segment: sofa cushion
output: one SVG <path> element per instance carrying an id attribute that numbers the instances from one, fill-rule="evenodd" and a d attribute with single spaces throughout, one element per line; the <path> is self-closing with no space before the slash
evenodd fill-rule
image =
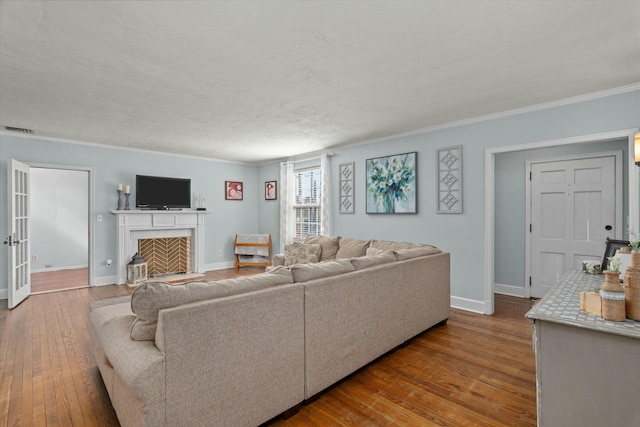
<path id="1" fill-rule="evenodd" d="M 353 258 L 350 260 L 355 270 L 359 270 L 377 265 L 384 264 L 397 261 L 392 251 L 384 251 L 378 254 L 360 257 Z"/>
<path id="2" fill-rule="evenodd" d="M 321 247 L 321 251 L 319 261 L 332 260 L 336 258 L 336 254 L 339 248 L 340 236 L 332 237 L 318 236 L 314 236 L 310 235 L 305 238 L 305 244 L 319 244 Z"/>
<path id="3" fill-rule="evenodd" d="M 398 261 L 422 256 L 426 256 L 441 253 L 441 250 L 432 246 L 426 245 L 413 248 L 402 249 L 394 251 L 395 256 Z"/>
<path id="4" fill-rule="evenodd" d="M 339 241 L 339 248 L 336 254 L 336 259 L 358 257 L 366 255 L 366 250 L 369 246 L 369 241 L 358 240 L 349 238 L 341 237 Z"/>
<path id="5" fill-rule="evenodd" d="M 300 264 L 292 266 L 291 270 L 293 274 L 294 283 L 299 283 L 308 281 L 319 278 L 333 276 L 354 271 L 354 267 L 348 259 L 339 259 L 341 260 L 326 261 L 313 264 Z"/>
<path id="6" fill-rule="evenodd" d="M 133 293 L 131 299 L 131 310 L 138 316 L 131 327 L 131 338 L 135 340 L 154 340 L 157 326 L 158 312 L 163 309 L 193 302 L 250 292 L 283 284 L 293 283 L 293 274 L 287 269 L 278 269 L 268 273 L 209 282 L 191 282 L 179 285 L 172 285 L 162 282 L 150 282 L 142 284 Z"/>
<path id="7" fill-rule="evenodd" d="M 380 240 L 371 240 L 370 247 L 376 248 L 378 249 L 395 251 L 398 250 L 412 248 L 422 246 L 415 244 L 400 242 L 396 242 Z"/>
<path id="8" fill-rule="evenodd" d="M 284 252 L 285 261 L 284 265 L 287 266 L 298 264 L 311 263 L 315 263 L 319 261 L 321 248 L 320 244 L 309 244 L 296 242 L 285 246 L 285 254 Z"/>

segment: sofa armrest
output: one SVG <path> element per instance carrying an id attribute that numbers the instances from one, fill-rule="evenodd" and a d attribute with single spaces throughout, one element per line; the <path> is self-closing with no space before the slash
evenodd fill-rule
<path id="1" fill-rule="evenodd" d="M 135 341 L 130 338 L 130 330 L 135 317 L 132 313 L 128 315 L 118 314 L 113 311 L 126 304 L 100 307 L 91 312 L 92 333 L 104 353 L 105 363 L 112 367 L 127 388 L 141 401 L 150 403 L 165 400 L 165 361 L 164 356 L 155 345 L 153 341 Z M 130 311 L 128 303 L 125 308 Z"/>
<path id="2" fill-rule="evenodd" d="M 196 302 L 162 310 L 159 313 L 156 341 L 164 352 L 166 360 L 166 382 L 167 413 L 166 425 L 260 425 L 304 400 L 304 290 L 301 284 L 288 284 L 244 294 Z"/>

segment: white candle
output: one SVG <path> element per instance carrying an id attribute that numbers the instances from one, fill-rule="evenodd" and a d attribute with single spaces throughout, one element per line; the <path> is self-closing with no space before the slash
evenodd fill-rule
<path id="1" fill-rule="evenodd" d="M 123 184 L 119 183 L 117 186 L 117 190 L 120 191 L 124 190 L 123 189 Z"/>
<path id="2" fill-rule="evenodd" d="M 125 188 L 124 192 L 126 193 L 124 194 L 130 194 L 130 185 L 126 185 Z"/>

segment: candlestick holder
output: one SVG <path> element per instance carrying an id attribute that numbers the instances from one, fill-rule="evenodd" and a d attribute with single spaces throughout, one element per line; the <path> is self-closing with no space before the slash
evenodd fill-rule
<path id="1" fill-rule="evenodd" d="M 122 203 L 121 196 L 123 192 L 122 190 L 117 190 L 118 197 L 117 204 L 117 210 L 122 210 Z"/>
<path id="2" fill-rule="evenodd" d="M 130 194 L 131 193 L 125 193 L 125 206 L 124 210 L 130 210 L 129 200 Z"/>

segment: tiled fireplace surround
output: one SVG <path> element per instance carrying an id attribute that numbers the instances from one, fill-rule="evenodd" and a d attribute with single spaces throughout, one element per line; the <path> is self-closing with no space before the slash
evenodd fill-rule
<path id="1" fill-rule="evenodd" d="M 188 210 L 176 211 L 114 210 L 110 212 L 117 217 L 117 284 L 126 284 L 126 265 L 130 262 L 131 258 L 139 250 L 138 239 L 144 239 L 184 237 L 190 237 L 192 273 L 204 274 L 204 212 Z"/>

